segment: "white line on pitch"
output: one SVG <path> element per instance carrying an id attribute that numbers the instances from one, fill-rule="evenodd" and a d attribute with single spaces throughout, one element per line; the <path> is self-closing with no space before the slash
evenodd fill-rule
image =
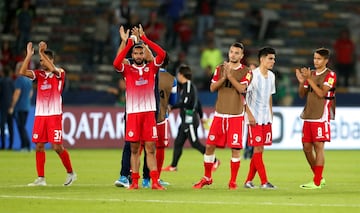
<path id="1" fill-rule="evenodd" d="M 4 195 L 0 195 L 0 198 L 7 199 L 35 199 L 54 200 L 77 201 L 90 201 L 113 202 L 134 202 L 153 203 L 157 203 L 180 204 L 195 204 L 212 205 L 210 204 L 217 205 L 247 205 L 245 206 L 251 205 L 274 206 L 301 206 L 305 207 L 307 206 L 312 207 L 310 206 L 332 207 L 352 207 L 359 208 L 360 204 L 320 204 L 322 203 L 317 204 L 295 203 L 288 203 L 266 202 L 237 202 L 215 201 L 196 201 L 162 200 L 147 200 L 125 199 L 101 199 L 79 198 L 67 198 L 63 197 L 43 196 L 24 196 Z"/>

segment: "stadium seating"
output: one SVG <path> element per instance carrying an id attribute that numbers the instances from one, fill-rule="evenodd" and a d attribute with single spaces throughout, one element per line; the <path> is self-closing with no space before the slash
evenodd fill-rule
<path id="1" fill-rule="evenodd" d="M 270 45 L 276 48 L 278 54 L 276 67 L 277 71 L 287 74 L 291 73 L 295 67 L 307 65 L 311 67 L 311 55 L 313 50 L 318 47 L 323 46 L 331 48 L 339 30 L 347 25 L 351 13 L 354 9 L 351 2 L 341 1 L 287 1 L 283 3 L 275 3 L 259 0 L 246 1 L 228 0 L 218 2 L 216 14 L 216 34 L 220 39 L 225 58 L 229 44 L 235 41 L 242 41 L 248 50 L 248 57 L 253 57 L 259 47 L 266 45 Z M 55 50 L 60 57 L 59 63 L 65 66 L 68 70 L 68 75 L 72 90 L 105 90 L 108 85 L 116 85 L 116 78 L 112 68 L 111 61 L 107 61 L 103 64 L 92 66 L 87 66 L 87 62 L 92 52 L 92 45 L 91 40 L 94 29 L 93 19 L 97 11 L 103 8 L 108 8 L 112 1 L 108 0 L 39 0 L 36 9 L 37 15 L 36 24 L 33 30 L 33 41 L 38 43 L 41 39 L 48 41 L 51 48 Z M 280 18 L 279 22 L 276 26 L 270 25 L 270 27 L 275 27 L 273 37 L 262 40 L 253 39 L 246 28 L 248 21 L 248 12 L 253 8 L 263 8 L 276 12 Z M 155 10 L 159 5 L 159 1 L 153 0 L 134 0 L 130 2 L 137 6 L 137 12 L 146 18 L 145 13 Z M 191 46 L 188 58 L 191 66 L 198 70 L 199 64 L 198 49 Z M 188 0 L 186 13 L 191 13 L 194 9 L 196 0 Z M 111 55 L 109 44 L 106 48 L 106 54 Z"/>

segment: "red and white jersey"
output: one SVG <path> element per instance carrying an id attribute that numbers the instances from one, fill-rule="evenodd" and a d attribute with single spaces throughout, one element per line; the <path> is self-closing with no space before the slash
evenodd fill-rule
<path id="1" fill-rule="evenodd" d="M 62 115 L 62 97 L 61 95 L 63 90 L 65 75 L 65 71 L 60 72 L 60 77 L 51 72 L 47 72 L 41 69 L 42 70 L 33 70 L 34 76 L 35 76 L 33 80 L 37 80 L 37 94 L 36 103 L 35 116 L 41 116 Z"/>
<path id="2" fill-rule="evenodd" d="M 156 111 L 156 107 L 155 92 L 154 93 L 155 85 L 155 76 L 159 69 L 160 65 L 156 65 L 154 62 L 150 62 L 139 67 L 134 64 L 130 65 L 126 64 L 123 64 L 122 69 L 116 71 L 123 73 L 124 78 L 126 83 L 126 113 L 135 113 L 152 111 Z"/>
<path id="3" fill-rule="evenodd" d="M 333 102 L 331 98 L 335 97 L 335 86 L 337 81 L 337 77 L 335 72 L 330 70 L 327 68 L 323 70 L 325 71 L 320 72 L 312 71 L 311 75 L 316 79 L 317 76 L 325 75 L 321 83 L 324 85 L 329 87 L 330 89 L 326 94 L 324 99 L 316 99 L 316 102 L 310 102 L 308 99 L 306 105 L 311 105 L 317 107 L 321 106 L 320 103 L 324 104 L 323 113 L 320 119 L 304 119 L 304 120 L 312 122 L 319 122 L 330 121 L 333 115 L 331 114 L 335 113 L 334 108 L 331 107 L 335 107 Z M 312 90 L 307 80 L 306 82 L 305 80 L 304 87 L 310 90 Z M 318 86 L 321 88 L 322 86 L 319 82 Z"/>

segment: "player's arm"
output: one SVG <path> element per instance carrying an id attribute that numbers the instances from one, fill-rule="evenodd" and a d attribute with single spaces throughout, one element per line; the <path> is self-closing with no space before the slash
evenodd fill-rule
<path id="1" fill-rule="evenodd" d="M 123 26 L 120 26 L 119 31 L 120 36 L 121 40 L 120 44 L 117 51 L 117 55 L 125 48 L 127 39 L 129 38 L 129 29 L 128 29 L 125 31 Z M 129 61 L 126 59 L 124 59 L 123 62 L 125 64 L 129 64 Z"/>
<path id="2" fill-rule="evenodd" d="M 44 52 L 47 48 L 47 44 L 43 41 L 42 40 L 39 44 L 39 50 L 40 60 L 42 60 L 44 65 L 47 69 L 48 70 L 52 72 L 57 76 L 61 76 L 61 75 L 64 71 L 63 69 L 59 68 L 56 67 L 52 61 Z"/>
<path id="3" fill-rule="evenodd" d="M 250 125 L 254 125 L 256 124 L 256 120 L 251 110 L 248 106 L 247 104 L 244 105 L 245 109 L 245 112 L 247 115 L 248 120 Z"/>
<path id="4" fill-rule="evenodd" d="M 21 93 L 21 89 L 17 88 L 16 88 L 14 92 L 12 97 L 12 101 L 8 112 L 11 114 L 13 114 L 14 108 L 19 98 Z"/>
<path id="5" fill-rule="evenodd" d="M 322 98 L 326 97 L 326 95 L 331 88 L 332 87 L 330 87 L 326 85 L 322 85 L 322 87 L 320 87 L 311 79 L 307 79 L 308 82 L 311 87 L 315 93 L 318 97 Z"/>
<path id="6" fill-rule="evenodd" d="M 203 119 L 203 115 L 204 113 L 203 112 L 201 103 L 199 99 L 197 101 L 197 105 L 196 110 L 199 115 L 200 119 L 204 122 L 206 120 Z"/>
<path id="7" fill-rule="evenodd" d="M 243 83 L 240 83 L 231 73 L 231 69 L 226 67 L 225 66 L 225 71 L 227 78 L 230 82 L 233 88 L 234 87 L 238 92 L 239 93 L 244 93 L 246 92 L 247 84 Z"/>
<path id="8" fill-rule="evenodd" d="M 222 74 L 225 73 L 221 70 L 225 69 L 223 67 L 224 65 L 222 64 L 216 67 L 213 77 L 211 81 L 210 87 L 210 91 L 213 92 L 217 91 L 224 83 L 227 79 L 226 75 Z"/>
<path id="9" fill-rule="evenodd" d="M 273 118 L 273 109 L 272 111 L 273 103 L 273 99 L 271 94 L 269 100 L 269 105 L 271 118 Z"/>
<path id="10" fill-rule="evenodd" d="M 32 43 L 33 42 L 28 42 L 27 47 L 27 53 L 23 62 L 19 70 L 19 74 L 27 77 L 31 79 L 35 79 L 34 71 L 28 70 L 28 64 L 30 63 L 31 59 L 31 58 L 34 54 L 34 49 Z"/>
<path id="11" fill-rule="evenodd" d="M 326 97 L 326 95 L 331 88 L 331 87 L 325 84 L 323 84 L 320 88 L 311 78 L 311 72 L 309 68 L 303 71 L 303 73 L 304 78 L 305 78 L 309 85 L 318 97 L 322 98 Z"/>
<path id="12" fill-rule="evenodd" d="M 148 45 L 150 49 L 154 50 L 154 51 L 156 54 L 156 56 L 154 60 L 155 65 L 156 65 L 160 66 L 163 62 L 166 56 L 166 52 L 158 45 L 147 38 L 144 31 L 141 24 L 140 26 L 139 24 L 139 35 L 142 40 Z"/>
<path id="13" fill-rule="evenodd" d="M 145 60 L 149 62 L 154 60 L 154 56 L 151 51 L 149 47 L 147 46 L 149 45 L 144 44 L 143 45 L 145 52 Z"/>
<path id="14" fill-rule="evenodd" d="M 304 98 L 307 93 L 308 90 L 305 86 L 304 88 L 305 80 L 305 79 L 302 73 L 302 70 L 307 68 L 303 68 L 299 69 L 296 69 L 296 76 L 299 82 L 298 93 L 301 98 Z"/>
<path id="15" fill-rule="evenodd" d="M 150 62 L 154 60 L 154 56 L 149 47 L 144 43 L 142 43 L 142 45 L 145 51 L 144 52 L 145 57 L 145 61 Z M 141 41 L 140 34 L 139 28 L 135 27 L 131 30 L 132 35 L 135 35 L 137 37 L 137 41 Z"/>
<path id="16" fill-rule="evenodd" d="M 134 44 L 134 38 L 131 37 L 127 39 L 127 43 L 124 49 L 122 49 L 116 57 L 113 62 L 113 66 L 118 70 L 123 70 L 123 68 L 124 60 L 128 52 Z"/>
<path id="17" fill-rule="evenodd" d="M 169 98 L 169 100 L 168 104 L 171 106 L 175 105 L 176 104 L 177 96 L 177 82 L 175 78 L 174 79 L 171 91 Z"/>

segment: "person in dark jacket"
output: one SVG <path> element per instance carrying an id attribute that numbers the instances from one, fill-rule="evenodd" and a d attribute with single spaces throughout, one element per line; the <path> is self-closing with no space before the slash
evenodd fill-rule
<path id="1" fill-rule="evenodd" d="M 191 146 L 196 149 L 203 154 L 205 153 L 205 146 L 201 144 L 197 135 L 197 129 L 200 123 L 200 120 L 204 121 L 203 118 L 203 113 L 201 104 L 198 98 L 197 90 L 195 86 L 191 81 L 192 76 L 192 72 L 189 66 L 185 65 L 181 65 L 177 74 L 177 79 L 180 84 L 180 98 L 179 102 L 172 106 L 171 109 L 180 109 L 181 123 L 178 129 L 178 134 L 174 142 L 174 146 L 172 162 L 170 165 L 162 169 L 162 171 L 176 171 L 178 163 L 182 154 L 183 147 L 186 139 L 189 139 Z M 214 164 L 213 170 L 216 170 L 219 164 L 218 160 L 215 161 L 218 162 Z"/>

